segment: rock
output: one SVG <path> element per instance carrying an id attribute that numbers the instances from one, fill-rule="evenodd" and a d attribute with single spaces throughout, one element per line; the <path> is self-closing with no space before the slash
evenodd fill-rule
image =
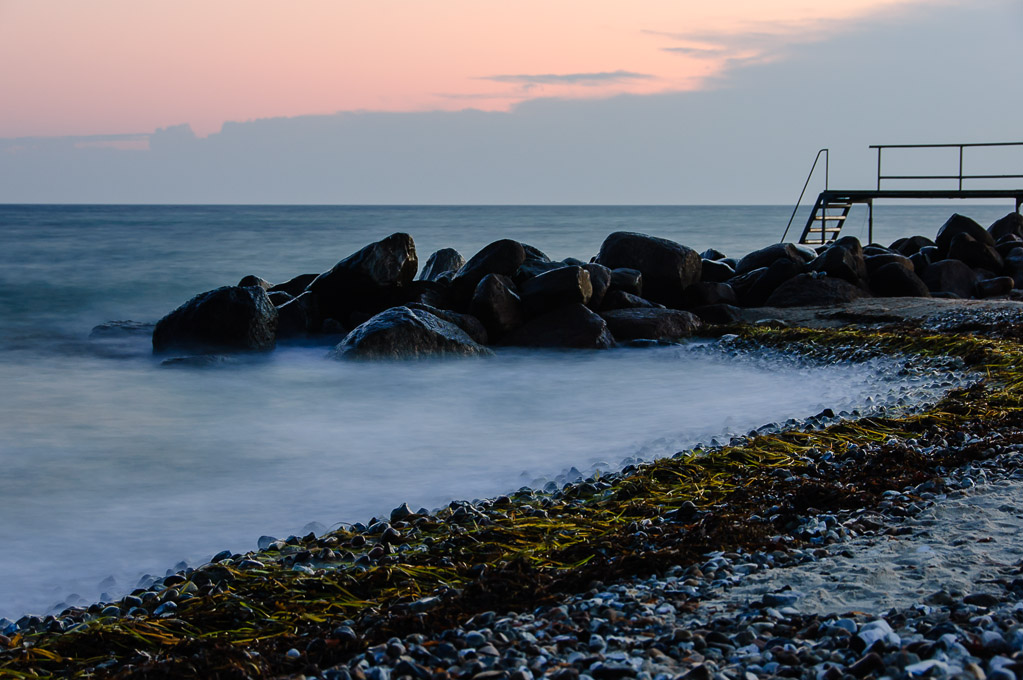
<path id="1" fill-rule="evenodd" d="M 703 259 L 701 267 L 701 281 L 712 283 L 724 282 L 735 276 L 735 271 L 731 266 L 724 262 L 713 260 Z"/>
<path id="2" fill-rule="evenodd" d="M 1014 288 L 1015 283 L 1013 278 L 1009 276 L 998 277 L 979 280 L 976 285 L 976 296 L 979 298 L 988 298 L 1006 295 Z"/>
<path id="3" fill-rule="evenodd" d="M 456 250 L 452 248 L 443 248 L 431 254 L 419 275 L 419 280 L 424 281 L 437 281 L 442 273 L 456 271 L 465 264 L 464 257 Z"/>
<path id="4" fill-rule="evenodd" d="M 638 296 L 618 290 L 611 290 L 605 296 L 602 307 L 603 310 L 633 308 L 664 308 L 664 306 L 644 299 Z"/>
<path id="5" fill-rule="evenodd" d="M 304 337 L 311 333 L 317 333 L 320 329 L 319 321 L 320 316 L 316 306 L 315 297 L 312 293 L 307 291 L 278 307 L 278 319 L 277 336 L 280 340 Z"/>
<path id="6" fill-rule="evenodd" d="M 267 294 L 270 301 L 275 307 L 279 307 L 293 299 L 293 296 L 283 291 L 272 291 Z"/>
<path id="7" fill-rule="evenodd" d="M 525 257 L 528 260 L 551 262 L 550 258 L 541 250 L 528 244 L 521 243 Z M 578 265 L 583 263 L 572 262 L 574 263 L 565 263 L 568 264 L 574 264 Z"/>
<path id="8" fill-rule="evenodd" d="M 704 323 L 709 324 L 724 325 L 740 323 L 742 319 L 741 311 L 738 307 L 727 304 L 715 304 L 696 308 L 691 311 L 701 319 Z"/>
<path id="9" fill-rule="evenodd" d="M 892 253 L 884 253 L 865 257 L 864 260 L 868 276 L 873 274 L 878 268 L 891 263 L 897 263 L 911 271 L 915 271 L 914 260 L 900 254 Z"/>
<path id="10" fill-rule="evenodd" d="M 726 283 L 699 282 L 689 287 L 686 291 L 684 301 L 686 309 L 718 304 L 728 304 L 733 305 L 737 304 L 737 297 L 732 287 Z"/>
<path id="11" fill-rule="evenodd" d="M 527 281 L 546 272 L 565 267 L 566 265 L 561 262 L 552 262 L 548 260 L 533 260 L 527 259 L 515 272 L 512 278 L 516 286 L 521 286 Z"/>
<path id="12" fill-rule="evenodd" d="M 583 265 L 583 269 L 589 272 L 592 292 L 587 306 L 594 310 L 600 309 L 604 298 L 611 285 L 611 270 L 605 266 L 593 263 Z"/>
<path id="13" fill-rule="evenodd" d="M 842 279 L 830 277 L 817 277 L 811 274 L 800 274 L 780 285 L 768 298 L 765 303 L 768 307 L 783 307 L 833 305 L 848 302 L 865 296 L 864 290 Z"/>
<path id="14" fill-rule="evenodd" d="M 858 240 L 852 237 L 844 237 L 835 241 L 808 266 L 808 270 L 820 272 L 827 276 L 842 279 L 860 287 L 865 287 L 867 279 L 867 270 L 861 245 Z"/>
<path id="15" fill-rule="evenodd" d="M 687 337 L 704 324 L 695 314 L 679 310 L 669 309 L 633 308 L 607 311 L 601 314 L 615 339 L 620 341 L 640 339 L 661 340 L 676 340 L 683 337 Z"/>
<path id="16" fill-rule="evenodd" d="M 370 244 L 336 264 L 331 270 L 318 276 L 307 288 L 315 295 L 319 312 L 325 317 L 331 317 L 344 324 L 353 321 L 353 312 L 372 315 L 390 306 L 396 299 L 402 289 L 408 287 L 413 280 L 418 267 L 418 261 L 412 236 L 402 233 L 396 233 L 380 241 Z"/>
<path id="17" fill-rule="evenodd" d="M 318 277 L 318 274 L 301 274 L 283 283 L 278 284 L 271 287 L 268 292 L 284 292 L 294 297 L 297 297 L 306 290 L 310 283 Z"/>
<path id="18" fill-rule="evenodd" d="M 1004 269 L 1004 260 L 994 247 L 978 241 L 968 234 L 960 233 L 953 237 L 948 248 L 948 258 L 960 260 L 972 268 L 982 268 L 997 273 Z"/>
<path id="19" fill-rule="evenodd" d="M 478 356 L 491 354 L 490 350 L 477 343 L 459 327 L 428 312 L 403 306 L 389 309 L 378 314 L 349 333 L 335 349 L 332 356 L 341 359 L 413 359 L 448 356 Z"/>
<path id="20" fill-rule="evenodd" d="M 772 293 L 781 285 L 801 273 L 804 265 L 785 258 L 779 258 L 766 268 L 750 272 L 751 277 L 756 271 L 763 271 L 754 278 L 746 280 L 738 277 L 729 282 L 735 291 L 741 306 L 756 307 L 764 305 Z M 742 280 L 743 284 L 741 289 L 737 284 L 737 280 Z"/>
<path id="21" fill-rule="evenodd" d="M 690 248 L 669 240 L 631 232 L 616 232 L 609 235 L 602 244 L 596 262 L 612 269 L 624 267 L 639 270 L 643 278 L 644 295 L 647 299 L 674 307 L 680 306 L 684 289 L 701 279 L 701 260 L 698 254 Z"/>
<path id="22" fill-rule="evenodd" d="M 808 258 L 806 252 L 791 243 L 776 243 L 748 254 L 741 259 L 735 269 L 736 275 L 742 275 L 759 268 L 767 267 L 779 259 L 785 259 L 800 265 L 808 263 L 813 257 Z"/>
<path id="23" fill-rule="evenodd" d="M 413 303 L 424 304 L 435 308 L 446 309 L 450 307 L 450 286 L 443 277 L 435 281 L 417 280 L 402 288 L 395 306 L 399 303 L 406 305 Z"/>
<path id="24" fill-rule="evenodd" d="M 990 225 L 987 230 L 988 232 L 996 242 L 1007 235 L 1013 235 L 1017 237 L 1023 238 L 1023 215 L 1017 212 L 1010 212 Z"/>
<path id="25" fill-rule="evenodd" d="M 525 262 L 526 256 L 524 248 L 519 242 L 507 239 L 503 239 L 489 244 L 474 255 L 458 270 L 451 282 L 454 300 L 457 305 L 468 306 L 479 282 L 488 274 L 497 274 L 512 277 L 520 266 Z"/>
<path id="26" fill-rule="evenodd" d="M 425 312 L 457 326 L 476 342 L 482 345 L 488 344 L 489 338 L 487 329 L 478 318 L 470 314 L 463 314 L 430 306 L 422 303 L 411 303 L 404 305 L 411 309 Z"/>
<path id="27" fill-rule="evenodd" d="M 700 254 L 701 259 L 715 261 L 726 259 L 727 256 L 722 252 L 716 249 L 710 248 L 701 253 Z"/>
<path id="28" fill-rule="evenodd" d="M 607 323 L 599 316 L 580 303 L 576 303 L 554 310 L 530 320 L 507 336 L 501 344 L 514 346 L 533 347 L 599 349 L 611 348 L 614 344 L 614 339 L 608 329 Z"/>
<path id="29" fill-rule="evenodd" d="M 491 338 L 497 340 L 521 325 L 524 321 L 521 299 L 515 291 L 515 286 L 511 279 L 506 276 L 495 274 L 488 274 L 478 284 L 469 307 L 470 313 L 482 322 Z"/>
<path id="30" fill-rule="evenodd" d="M 269 292 L 273 288 L 273 284 L 255 275 L 247 275 L 241 279 L 237 285 L 240 287 L 258 286 Z"/>
<path id="31" fill-rule="evenodd" d="M 931 263 L 923 273 L 921 278 L 932 293 L 939 292 L 946 292 L 951 293 L 961 298 L 969 298 L 974 295 L 976 286 L 976 276 L 970 267 L 961 261 L 953 259 L 945 259 Z"/>
<path id="32" fill-rule="evenodd" d="M 873 295 L 880 297 L 929 297 L 930 293 L 927 286 L 921 278 L 916 275 L 912 269 L 907 267 L 898 261 L 892 261 L 876 269 L 871 273 L 869 285 Z"/>
<path id="33" fill-rule="evenodd" d="M 956 235 L 964 233 L 969 235 L 979 242 L 993 247 L 995 243 L 991 235 L 974 220 L 957 213 L 951 216 L 938 231 L 936 238 L 936 244 L 942 254 L 947 256 L 953 239 Z"/>
<path id="34" fill-rule="evenodd" d="M 611 290 L 616 290 L 638 296 L 642 296 L 642 273 L 636 269 L 626 268 L 611 269 L 611 282 L 610 286 Z"/>
<path id="35" fill-rule="evenodd" d="M 1018 288 L 1023 287 L 1023 247 L 1012 250 L 1005 258 L 1005 273 L 1013 278 L 1015 287 Z"/>
<path id="36" fill-rule="evenodd" d="M 936 247 L 937 245 L 934 241 L 924 236 L 917 235 L 908 238 L 900 239 L 891 244 L 890 248 L 907 257 L 918 252 L 925 247 Z"/>
<path id="37" fill-rule="evenodd" d="M 1008 234 L 1000 238 L 996 243 L 995 248 L 1003 258 L 1009 254 L 1015 248 L 1023 246 L 1023 238 L 1017 236 L 1013 234 Z"/>
<path id="38" fill-rule="evenodd" d="M 153 348 L 156 353 L 183 351 L 191 353 L 209 353 L 239 351 L 267 351 L 275 348 L 278 314 L 262 286 L 236 287 L 219 288 L 199 294 L 160 320 L 153 331 Z"/>
<path id="39" fill-rule="evenodd" d="M 527 318 L 538 316 L 555 308 L 574 303 L 588 304 L 592 295 L 592 286 L 588 271 L 578 266 L 566 266 L 546 272 L 526 281 L 521 287 L 520 292 L 523 308 Z"/>
<path id="40" fill-rule="evenodd" d="M 930 265 L 931 261 L 927 255 L 921 252 L 917 252 L 910 256 L 910 260 L 912 264 L 914 273 L 921 275 L 927 268 Z"/>

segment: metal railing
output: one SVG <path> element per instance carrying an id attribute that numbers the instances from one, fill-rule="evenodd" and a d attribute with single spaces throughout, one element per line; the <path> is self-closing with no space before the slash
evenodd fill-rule
<path id="1" fill-rule="evenodd" d="M 822 154 L 824 155 L 825 161 L 825 191 L 828 191 L 829 173 L 829 148 L 823 148 L 818 151 L 816 156 L 794 208 L 780 242 L 784 242 L 788 232 L 801 204 L 806 191 Z"/>
<path id="2" fill-rule="evenodd" d="M 1023 179 L 1023 174 L 976 174 L 968 175 L 963 172 L 964 148 L 984 147 L 1023 146 L 1023 142 L 992 142 L 988 143 L 956 144 L 914 144 L 892 145 L 870 145 L 870 149 L 877 149 L 877 190 L 881 190 L 882 180 L 958 180 L 958 190 L 963 191 L 963 180 L 996 179 Z M 882 150 L 887 149 L 920 149 L 923 148 L 958 148 L 958 174 L 954 175 L 882 175 Z"/>

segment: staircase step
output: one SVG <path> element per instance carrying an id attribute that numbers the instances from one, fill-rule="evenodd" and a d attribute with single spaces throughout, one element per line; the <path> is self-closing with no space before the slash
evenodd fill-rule
<path id="1" fill-rule="evenodd" d="M 813 221 L 837 221 L 841 222 L 848 218 L 844 215 L 838 215 L 834 216 L 830 215 L 826 215 L 822 216 L 815 216 Z"/>

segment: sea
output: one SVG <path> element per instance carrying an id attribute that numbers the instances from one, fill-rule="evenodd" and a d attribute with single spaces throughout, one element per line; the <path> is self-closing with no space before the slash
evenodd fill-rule
<path id="1" fill-rule="evenodd" d="M 779 355 L 735 355 L 707 341 L 653 348 L 622 348 L 601 352 L 500 350 L 495 357 L 482 360 L 350 363 L 327 359 L 327 344 L 284 345 L 271 354 L 205 367 L 168 367 L 152 356 L 149 332 L 97 334 L 92 329 L 109 321 L 152 323 L 196 294 L 255 274 L 273 283 L 324 270 L 365 245 L 397 231 L 413 235 L 421 265 L 437 248 L 455 247 L 467 258 L 494 239 L 511 238 L 536 246 L 553 258 L 591 258 L 611 231 L 637 231 L 737 257 L 780 240 L 792 210 L 782 206 L 217 206 L 0 205 L 0 616 L 45 615 L 71 605 L 112 600 L 173 570 L 202 564 L 220 550 L 251 551 L 261 536 L 288 537 L 385 516 L 400 503 L 430 510 L 454 500 L 493 497 L 525 486 L 543 488 L 740 434 L 768 423 L 811 416 L 826 408 L 850 410 L 901 398 L 918 378 L 875 364 L 810 365 Z M 882 244 L 917 233 L 932 237 L 957 205 L 876 206 L 873 236 Z M 986 225 L 1008 212 L 1004 206 L 973 205 L 957 209 Z M 853 213 L 845 232 L 866 242 L 866 216 Z"/>

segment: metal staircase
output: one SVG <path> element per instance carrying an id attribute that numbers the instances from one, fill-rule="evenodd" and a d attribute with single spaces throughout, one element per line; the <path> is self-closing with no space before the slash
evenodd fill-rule
<path id="1" fill-rule="evenodd" d="M 829 241 L 836 239 L 841 231 L 853 205 L 852 199 L 835 199 L 839 202 L 828 202 L 822 193 L 818 197 L 808 221 L 800 237 L 799 243 L 811 245 L 822 245 Z"/>

